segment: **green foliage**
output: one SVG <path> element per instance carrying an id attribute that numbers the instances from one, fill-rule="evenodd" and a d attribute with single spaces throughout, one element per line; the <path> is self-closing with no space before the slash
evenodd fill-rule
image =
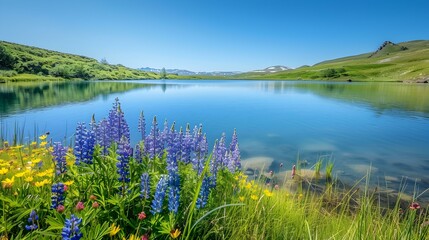
<path id="1" fill-rule="evenodd" d="M 0 69 L 12 69 L 13 66 L 15 62 L 15 59 L 10 52 L 8 52 L 6 48 L 1 45 L 0 46 Z"/>
<path id="2" fill-rule="evenodd" d="M 99 62 L 94 59 L 76 55 L 61 53 L 53 51 L 32 47 L 6 42 L 0 40 L 0 69 L 13 70 L 17 72 L 19 76 L 14 76 L 0 75 L 0 79 L 13 81 L 28 80 L 77 79 L 87 80 L 94 79 L 102 80 L 107 79 L 111 80 L 120 79 L 142 79 L 159 78 L 159 75 L 156 74 L 128 68 L 122 65 L 111 65 L 104 58 Z"/>

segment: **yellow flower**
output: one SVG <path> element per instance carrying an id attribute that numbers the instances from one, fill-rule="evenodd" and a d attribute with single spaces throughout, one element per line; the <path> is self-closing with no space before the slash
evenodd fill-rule
<path id="1" fill-rule="evenodd" d="M 300 199 L 304 196 L 303 195 L 302 193 L 298 195 L 299 200 Z"/>
<path id="2" fill-rule="evenodd" d="M 128 240 L 139 240 L 141 239 L 137 236 L 133 234 L 130 235 Z M 125 240 L 125 238 L 122 239 Z"/>
<path id="3" fill-rule="evenodd" d="M 6 174 L 9 170 L 6 168 L 1 168 L 0 171 L 0 175 L 2 175 Z"/>
<path id="4" fill-rule="evenodd" d="M 246 189 L 250 189 L 252 186 L 252 184 L 251 183 L 247 183 L 245 187 Z"/>
<path id="5" fill-rule="evenodd" d="M 47 142 L 46 141 L 43 141 L 40 143 L 40 147 L 43 147 L 47 145 Z"/>
<path id="6" fill-rule="evenodd" d="M 171 238 L 175 239 L 179 237 L 181 233 L 182 232 L 178 229 L 174 229 L 176 230 L 171 230 L 170 234 Z"/>
<path id="7" fill-rule="evenodd" d="M 75 182 L 71 180 L 64 182 L 64 185 L 70 186 L 71 185 Z"/>
<path id="8" fill-rule="evenodd" d="M 257 196 L 253 194 L 252 196 L 251 194 L 251 199 L 253 200 L 257 200 L 259 198 Z"/>
<path id="9" fill-rule="evenodd" d="M 46 172 L 39 172 L 41 173 L 37 173 L 36 176 L 39 177 L 43 177 L 47 175 Z"/>
<path id="10" fill-rule="evenodd" d="M 12 188 L 14 181 L 14 177 L 10 178 L 12 179 L 6 178 L 6 179 L 2 181 L 2 184 L 3 188 Z"/>
<path id="11" fill-rule="evenodd" d="M 43 187 L 43 186 L 51 183 L 51 180 L 47 179 L 42 180 L 44 181 L 35 182 L 35 186 L 38 187 Z"/>
<path id="12" fill-rule="evenodd" d="M 33 177 L 31 176 L 27 177 L 24 179 L 26 182 L 30 182 L 33 181 Z"/>
<path id="13" fill-rule="evenodd" d="M 22 172 L 15 174 L 15 177 L 19 178 L 23 177 L 26 173 L 26 171 Z"/>
<path id="14" fill-rule="evenodd" d="M 268 191 L 270 190 L 265 189 L 264 191 L 264 195 L 266 195 L 268 197 L 272 197 L 273 196 L 273 192 Z"/>
<path id="15" fill-rule="evenodd" d="M 111 226 L 110 235 L 111 237 L 116 235 L 120 230 L 120 226 L 115 226 L 115 224 L 112 224 Z"/>
<path id="16" fill-rule="evenodd" d="M 245 199 L 245 197 L 241 196 L 240 195 L 239 199 L 242 203 Z"/>
<path id="17" fill-rule="evenodd" d="M 47 135 L 42 135 L 38 138 L 43 141 L 44 140 L 47 138 Z"/>
<path id="18" fill-rule="evenodd" d="M 33 146 L 37 144 L 38 143 L 34 141 L 29 144 Z"/>

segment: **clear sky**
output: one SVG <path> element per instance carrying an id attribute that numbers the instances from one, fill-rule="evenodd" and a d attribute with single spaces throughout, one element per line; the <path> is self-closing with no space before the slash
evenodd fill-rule
<path id="1" fill-rule="evenodd" d="M 294 1 L 246 0 L 197 0 L 193 1 L 179 0 L 166 1 L 162 0 L 27 0 L 0 0 L 0 40 L 13 42 L 92 57 L 98 59 L 105 58 L 111 63 L 135 67 L 177 68 L 197 71 L 232 70 L 243 71 L 259 69 L 274 65 L 283 65 L 293 67 L 304 65 L 311 65 L 324 60 L 367 52 L 375 50 L 385 40 L 397 42 L 421 39 L 429 39 L 429 0 L 394 1 L 362 0 L 351 1 L 345 0 L 298 0 Z"/>

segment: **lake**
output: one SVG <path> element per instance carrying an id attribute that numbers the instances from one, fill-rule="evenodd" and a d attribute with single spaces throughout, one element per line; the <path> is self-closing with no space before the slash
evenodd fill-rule
<path id="1" fill-rule="evenodd" d="M 401 181 L 407 179 L 409 188 L 419 193 L 429 187 L 429 86 L 424 84 L 335 82 L 283 81 L 256 81 L 242 80 L 238 81 L 216 80 L 149 80 L 151 81 L 79 82 L 9 83 L 0 85 L 0 118 L 2 135 L 11 139 L 16 127 L 24 143 L 30 141 L 37 135 L 49 131 L 53 140 L 70 142 L 77 122 L 89 122 L 93 113 L 98 121 L 107 115 L 115 98 L 119 98 L 131 129 L 132 140 L 135 144 L 139 139 L 137 124 L 140 111 L 144 111 L 148 129 L 152 119 L 156 114 L 161 126 L 166 118 L 170 125 L 174 120 L 178 126 L 203 124 L 210 146 L 225 132 L 229 140 L 235 127 L 238 134 L 243 163 L 250 158 L 273 159 L 270 170 L 279 171 L 280 162 L 288 169 L 299 159 L 306 160 L 308 169 L 320 158 L 334 161 L 336 173 L 341 180 L 353 182 L 365 175 L 370 165 L 372 182 L 398 190 Z"/>

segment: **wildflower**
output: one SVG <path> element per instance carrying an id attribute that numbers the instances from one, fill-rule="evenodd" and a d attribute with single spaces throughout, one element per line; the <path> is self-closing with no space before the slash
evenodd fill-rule
<path id="1" fill-rule="evenodd" d="M 246 189 L 250 189 L 252 186 L 253 185 L 249 182 L 250 183 L 247 183 L 245 187 Z"/>
<path id="2" fill-rule="evenodd" d="M 41 181 L 39 181 L 34 183 L 36 187 L 42 187 L 50 183 L 51 181 L 49 179 L 45 179 Z"/>
<path id="3" fill-rule="evenodd" d="M 119 176 L 118 180 L 123 183 L 121 189 L 122 187 L 122 193 L 124 193 L 125 189 L 125 183 L 127 183 L 130 181 L 129 174 L 129 159 L 132 154 L 132 150 L 129 144 L 129 140 L 124 136 L 123 135 L 118 145 L 117 153 L 118 155 L 118 163 L 116 164 L 117 168 L 117 173 L 118 171 Z"/>
<path id="4" fill-rule="evenodd" d="M 169 189 L 168 196 L 168 207 L 169 211 L 174 213 L 177 214 L 179 206 L 180 190 L 180 179 L 178 174 L 173 172 L 168 175 L 168 185 Z"/>
<path id="5" fill-rule="evenodd" d="M 25 225 L 26 230 L 31 231 L 35 230 L 39 227 L 38 226 L 36 223 L 39 218 L 35 210 L 32 210 L 30 214 L 30 217 L 28 219 L 28 223 L 30 223 L 29 225 Z"/>
<path id="6" fill-rule="evenodd" d="M 202 185 L 200 191 L 199 196 L 196 203 L 196 207 L 199 209 L 204 208 L 207 203 L 208 198 L 210 191 L 210 181 L 211 179 L 209 177 L 205 176 L 202 182 Z"/>
<path id="7" fill-rule="evenodd" d="M 250 198 L 253 200 L 257 200 L 258 198 L 256 195 L 252 194 Z"/>
<path id="8" fill-rule="evenodd" d="M 11 177 L 13 178 L 6 178 L 6 179 L 2 181 L 2 184 L 3 188 L 8 189 L 8 188 L 12 188 L 12 187 L 14 183 L 14 178 L 16 177 Z"/>
<path id="9" fill-rule="evenodd" d="M 80 212 L 81 211 L 84 209 L 84 205 L 83 202 L 79 201 L 76 206 L 76 208 L 75 206 L 76 211 Z"/>
<path id="10" fill-rule="evenodd" d="M 97 200 L 97 197 L 96 196 L 92 194 L 93 195 L 90 195 L 89 199 L 93 201 Z"/>
<path id="11" fill-rule="evenodd" d="M 303 198 L 303 194 L 301 192 L 298 196 L 299 199 Z"/>
<path id="12" fill-rule="evenodd" d="M 110 128 L 110 134 L 111 140 L 112 140 L 117 143 L 121 142 L 122 137 L 124 137 L 129 140 L 130 138 L 129 127 L 125 119 L 123 111 L 122 112 L 120 105 L 119 100 L 120 99 L 116 98 L 112 108 L 109 113 L 108 119 Z"/>
<path id="13" fill-rule="evenodd" d="M 43 141 L 40 143 L 40 147 L 45 147 L 47 144 L 47 142 L 45 141 Z"/>
<path id="14" fill-rule="evenodd" d="M 96 141 L 100 146 L 102 149 L 102 153 L 103 155 L 107 155 L 108 151 L 108 147 L 110 147 L 111 143 L 111 139 L 109 133 L 110 126 L 108 121 L 106 119 L 102 119 L 98 125 L 98 126 L 96 129 Z"/>
<path id="15" fill-rule="evenodd" d="M 66 156 L 67 148 L 62 146 L 63 145 L 59 142 L 55 142 L 53 146 L 53 151 L 52 155 L 54 156 L 56 173 L 58 175 L 62 174 L 66 172 Z"/>
<path id="16" fill-rule="evenodd" d="M 92 208 L 98 208 L 99 206 L 99 204 L 96 200 L 94 203 L 93 201 Z"/>
<path id="17" fill-rule="evenodd" d="M 61 205 L 58 205 L 56 209 L 57 212 L 59 213 L 63 213 L 65 210 L 65 206 Z"/>
<path id="18" fill-rule="evenodd" d="M 145 148 L 148 153 L 150 158 L 152 159 L 158 156 L 162 153 L 161 139 L 157 121 L 155 116 L 153 119 L 151 130 L 149 134 L 145 139 Z"/>
<path id="19" fill-rule="evenodd" d="M 109 234 L 111 237 L 116 235 L 120 230 L 120 226 L 118 225 L 119 226 L 115 226 L 115 224 L 112 224 L 110 229 L 110 233 Z"/>
<path id="20" fill-rule="evenodd" d="M 144 220 L 146 217 L 145 211 L 144 213 L 143 211 L 138 214 L 138 219 L 140 220 Z"/>
<path id="21" fill-rule="evenodd" d="M 193 149 L 194 149 L 192 161 L 193 167 L 197 172 L 199 176 L 203 170 L 206 157 L 208 153 L 208 145 L 207 141 L 206 136 L 202 134 L 202 127 L 201 125 L 198 131 L 199 132 L 194 135 L 194 145 Z"/>
<path id="22" fill-rule="evenodd" d="M 154 197 L 154 199 L 152 202 L 152 209 L 150 210 L 153 215 L 154 215 L 161 212 L 166 190 L 167 188 L 167 180 L 165 175 L 162 175 L 157 185 L 156 190 Z"/>
<path id="23" fill-rule="evenodd" d="M 268 197 L 272 197 L 273 195 L 273 193 L 266 189 L 264 191 L 264 195 Z"/>
<path id="24" fill-rule="evenodd" d="M 64 205 L 64 198 L 65 200 L 64 193 L 64 184 L 62 183 L 52 184 L 52 194 L 51 199 L 52 203 L 51 205 L 51 209 L 55 209 L 60 205 Z"/>
<path id="25" fill-rule="evenodd" d="M 69 180 L 69 181 L 64 182 L 64 186 L 65 185 L 69 186 L 73 184 L 75 182 L 73 180 Z"/>
<path id="26" fill-rule="evenodd" d="M 28 182 L 32 182 L 33 181 L 33 177 L 31 176 L 24 178 L 24 181 Z"/>
<path id="27" fill-rule="evenodd" d="M 135 148 L 134 157 L 137 162 L 140 163 L 142 162 L 142 155 L 141 146 L 140 144 L 136 144 Z M 144 149 L 144 146 L 143 147 Z"/>
<path id="28" fill-rule="evenodd" d="M 4 175 L 4 174 L 8 173 L 9 169 L 5 168 L 1 168 L 0 171 L 0 175 Z"/>
<path id="29" fill-rule="evenodd" d="M 145 118 L 142 110 L 140 113 L 138 124 L 138 130 L 141 134 L 142 140 L 146 139 L 145 138 L 146 132 L 146 127 Z"/>
<path id="30" fill-rule="evenodd" d="M 96 140 L 96 135 L 95 131 L 91 128 L 87 129 L 84 123 L 78 123 L 78 125 L 76 129 L 75 140 L 74 154 L 76 157 L 76 164 L 80 164 L 80 162 L 85 162 L 83 163 L 91 164 L 92 162 L 92 157 Z"/>
<path id="31" fill-rule="evenodd" d="M 42 135 L 38 138 L 43 141 L 44 140 L 47 138 L 47 135 Z"/>
<path id="32" fill-rule="evenodd" d="M 64 191 L 68 191 L 68 185 L 64 185 Z"/>
<path id="33" fill-rule="evenodd" d="M 416 210 L 421 208 L 419 203 L 418 202 L 415 202 L 411 203 L 411 204 L 409 208 L 413 210 Z"/>
<path id="34" fill-rule="evenodd" d="M 72 214 L 70 218 L 71 219 L 66 219 L 65 224 L 62 230 L 62 232 L 61 234 L 63 238 L 63 240 L 79 240 L 81 237 L 82 239 L 83 234 L 80 232 L 79 225 L 82 221 L 82 219 L 81 218 L 77 218 L 76 216 Z"/>
<path id="35" fill-rule="evenodd" d="M 174 229 L 176 230 L 171 230 L 170 233 L 171 238 L 175 239 L 179 237 L 181 233 L 182 232 L 178 229 Z"/>
<path id="36" fill-rule="evenodd" d="M 149 235 L 148 234 L 144 234 L 141 238 L 141 240 L 149 240 Z"/>
<path id="37" fill-rule="evenodd" d="M 27 172 L 21 172 L 16 174 L 15 173 L 15 177 L 19 178 L 23 177 L 26 173 Z"/>
<path id="38" fill-rule="evenodd" d="M 148 173 L 143 173 L 141 176 L 141 184 L 140 182 L 141 192 L 140 197 L 142 198 L 149 199 L 150 195 L 150 182 Z"/>
<path id="39" fill-rule="evenodd" d="M 131 234 L 128 239 L 129 240 L 139 240 L 139 237 L 133 234 Z"/>
<path id="40" fill-rule="evenodd" d="M 239 199 L 242 203 L 245 199 L 245 197 L 241 196 L 240 195 Z"/>
<path id="41" fill-rule="evenodd" d="M 279 190 L 279 188 L 280 188 L 278 184 L 277 184 L 273 187 L 277 190 Z"/>
<path id="42" fill-rule="evenodd" d="M 188 123 L 186 129 L 183 139 L 181 149 L 182 150 L 181 155 L 181 161 L 187 164 L 191 162 L 191 152 L 193 151 L 192 146 L 193 138 L 190 132 L 190 126 Z"/>

